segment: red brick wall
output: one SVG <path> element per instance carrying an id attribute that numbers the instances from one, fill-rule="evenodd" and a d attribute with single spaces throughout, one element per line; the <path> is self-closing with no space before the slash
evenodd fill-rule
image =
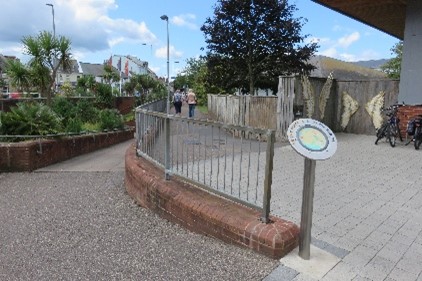
<path id="1" fill-rule="evenodd" d="M 400 130 L 402 134 L 403 137 L 407 136 L 406 135 L 406 130 L 408 121 L 418 115 L 422 115 L 422 105 L 410 106 L 411 105 L 407 105 L 399 107 L 398 116 L 400 120 Z"/>
<path id="2" fill-rule="evenodd" d="M 165 180 L 163 170 L 145 160 L 136 156 L 134 145 L 127 149 L 125 160 L 125 186 L 130 196 L 141 206 L 152 210 L 168 220 L 179 224 L 192 231 L 214 237 L 229 243 L 248 248 L 272 258 L 279 259 L 298 246 L 299 234 L 299 228 L 293 223 L 277 217 L 271 217 L 271 223 L 267 224 L 260 222 L 260 212 L 204 191 L 200 188 L 189 185 L 173 176 L 170 181 Z"/>
<path id="3" fill-rule="evenodd" d="M 133 130 L 120 131 L 96 134 L 94 135 L 84 135 L 71 137 L 67 137 L 53 140 L 29 141 L 14 143 L 0 143 L 0 171 L 18 172 L 31 171 L 40 168 L 87 153 L 116 144 L 133 138 L 134 134 Z"/>

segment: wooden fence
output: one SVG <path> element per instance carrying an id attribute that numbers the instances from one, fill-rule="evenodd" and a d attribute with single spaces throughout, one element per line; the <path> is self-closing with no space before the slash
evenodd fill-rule
<path id="1" fill-rule="evenodd" d="M 321 118 L 320 105 L 323 101 L 320 96 L 327 79 L 319 78 L 309 78 L 310 88 L 313 95 L 313 112 L 310 116 L 304 97 L 304 84 L 299 77 L 280 77 L 278 95 L 269 97 L 251 96 L 215 95 L 208 95 L 208 112 L 216 120 L 229 124 L 274 129 L 278 140 L 285 138 L 286 126 L 292 122 L 294 117 L 310 117 L 321 121 L 331 128 L 334 132 L 342 132 L 371 135 L 376 133 L 374 122 L 366 108 L 367 104 L 376 97 L 381 96 L 385 106 L 397 103 L 399 80 L 384 79 L 355 81 L 344 81 L 333 79 L 326 103 L 323 119 Z M 345 96 L 355 104 L 356 110 L 349 118 L 344 118 L 348 110 Z"/>

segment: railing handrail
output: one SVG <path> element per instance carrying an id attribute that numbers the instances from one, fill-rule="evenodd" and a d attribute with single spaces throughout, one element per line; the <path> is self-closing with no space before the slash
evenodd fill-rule
<path id="1" fill-rule="evenodd" d="M 151 110 L 156 106 L 153 102 L 148 104 L 137 107 L 135 111 L 136 118 L 136 143 L 138 155 L 154 163 L 165 170 L 165 176 L 168 180 L 172 174 L 200 187 L 247 206 L 257 208 L 262 211 L 261 222 L 269 223 L 273 160 L 275 136 L 275 130 L 228 124 L 207 119 L 199 119 L 177 116 Z M 189 135 L 197 135 L 200 144 L 205 144 L 200 147 L 187 142 Z M 248 150 L 244 143 L 247 138 L 242 137 L 248 134 L 253 137 L 249 141 L 249 152 L 242 152 Z M 261 153 L 263 139 L 263 135 L 267 143 L 265 155 Z M 170 129 L 174 129 L 177 134 L 170 136 Z M 241 132 L 240 138 L 235 137 L 235 132 Z M 224 143 L 224 149 L 220 149 L 222 138 Z M 257 150 L 250 150 L 253 142 Z M 228 141 L 227 132 L 233 132 Z M 259 141 L 254 140 L 255 133 Z M 251 176 L 251 180 L 249 180 L 250 173 L 256 173 Z M 258 187 L 258 183 L 262 184 L 263 188 Z M 258 162 L 265 161 L 264 166 Z M 228 177 L 232 177 L 226 181 L 226 173 Z M 248 201 L 251 196 L 254 201 Z M 235 160 L 237 165 L 232 166 Z M 229 191 L 226 187 L 230 189 L 230 193 L 224 193 Z M 242 172 L 246 167 L 246 173 Z M 173 126 L 169 127 L 171 121 Z"/>

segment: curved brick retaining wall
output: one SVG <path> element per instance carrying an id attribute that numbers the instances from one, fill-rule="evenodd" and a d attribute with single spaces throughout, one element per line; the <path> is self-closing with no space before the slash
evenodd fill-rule
<path id="1" fill-rule="evenodd" d="M 78 135 L 47 140 L 42 140 L 26 141 L 14 143 L 10 143 L 0 142 L 0 172 L 4 171 L 13 172 L 20 172 L 31 171 L 59 162 L 87 153 L 119 143 L 133 138 L 134 129 L 123 131 L 116 131 L 85 135 Z"/>
<path id="2" fill-rule="evenodd" d="M 271 217 L 271 223 L 265 224 L 259 221 L 260 213 L 257 211 L 209 193 L 201 189 L 187 184 L 173 176 L 170 181 L 166 181 L 162 170 L 146 160 L 137 157 L 135 148 L 132 144 L 125 154 L 125 184 L 128 194 L 141 206 L 152 210 L 168 220 L 179 224 L 192 231 L 217 238 L 229 243 L 234 244 L 252 249 L 271 258 L 281 258 L 295 248 L 298 244 L 299 228 L 291 222 L 275 217 Z"/>

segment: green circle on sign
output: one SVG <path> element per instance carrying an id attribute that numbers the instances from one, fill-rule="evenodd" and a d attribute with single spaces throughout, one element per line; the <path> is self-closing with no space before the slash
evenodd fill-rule
<path id="1" fill-rule="evenodd" d="M 297 138 L 302 146 L 311 151 L 322 151 L 326 149 L 328 145 L 329 142 L 326 135 L 322 131 L 315 127 L 308 126 L 304 126 L 306 127 L 300 128 L 297 132 Z"/>

